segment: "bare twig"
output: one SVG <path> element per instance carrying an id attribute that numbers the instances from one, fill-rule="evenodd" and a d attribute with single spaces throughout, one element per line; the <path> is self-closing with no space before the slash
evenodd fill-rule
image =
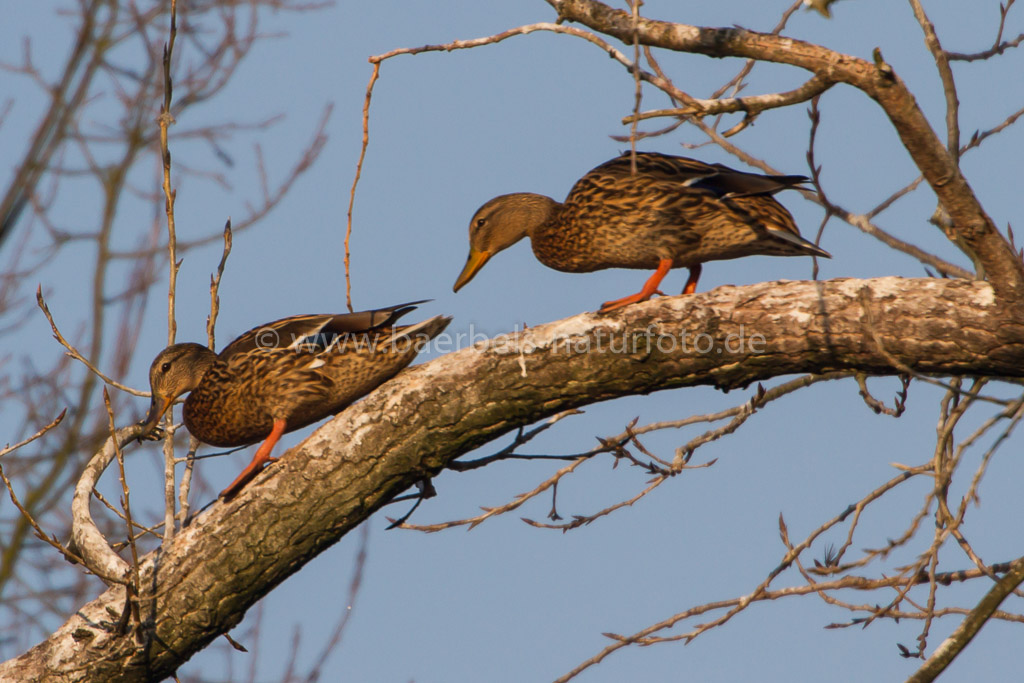
<path id="1" fill-rule="evenodd" d="M 923 176 L 891 196 L 867 214 L 855 214 L 832 202 L 826 193 L 821 180 L 822 169 L 815 161 L 815 144 L 820 123 L 819 101 L 814 98 L 809 113 L 811 124 L 807 156 L 809 166 L 811 170 L 811 181 L 815 189 L 815 194 L 804 192 L 804 197 L 820 204 L 826 210 L 826 217 L 835 216 L 856 227 L 866 234 L 876 238 L 891 248 L 904 252 L 921 262 L 932 266 L 942 273 L 958 277 L 973 278 L 974 274 L 953 264 L 947 262 L 909 243 L 895 237 L 872 223 L 871 219 L 884 210 L 898 199 L 917 187 Z"/>
<path id="2" fill-rule="evenodd" d="M 177 0 L 171 0 L 169 39 L 163 50 L 163 75 L 164 93 L 163 102 L 158 119 L 163 173 L 163 188 L 167 221 L 169 270 L 168 309 L 168 345 L 175 343 L 176 331 L 175 306 L 176 278 L 180 264 L 177 260 L 176 249 L 176 236 L 174 214 L 174 205 L 176 193 L 171 184 L 171 155 L 168 143 L 168 130 L 174 119 L 171 110 L 173 91 L 171 72 L 171 61 L 176 35 L 176 10 Z"/>
<path id="3" fill-rule="evenodd" d="M 919 669 L 916 673 L 907 679 L 907 683 L 927 683 L 935 679 L 971 641 L 985 623 L 992 617 L 1003 600 L 1024 581 L 1024 557 L 1013 561 L 1009 572 L 994 585 L 954 631 Z"/>
<path id="4" fill-rule="evenodd" d="M 350 193 L 347 217 L 347 224 L 344 242 L 344 260 L 346 291 L 346 304 L 350 312 L 354 311 L 351 294 L 350 247 L 350 241 L 352 230 L 352 220 L 356 189 L 361 176 L 362 167 L 369 141 L 369 109 L 374 86 L 379 76 L 380 66 L 380 61 L 375 61 L 371 58 L 373 67 L 370 79 L 367 86 L 362 113 L 362 138 L 360 152 Z"/>
<path id="5" fill-rule="evenodd" d="M 834 84 L 824 77 L 816 75 L 797 88 L 789 91 L 741 97 L 712 99 L 694 99 L 686 106 L 679 108 L 653 110 L 635 113 L 622 119 L 622 124 L 633 124 L 637 121 L 663 117 L 679 117 L 702 116 L 739 112 L 744 112 L 749 117 L 767 110 L 789 106 L 810 100 L 831 88 Z"/>
<path id="6" fill-rule="evenodd" d="M 988 59 L 996 55 L 1000 55 L 1008 49 L 1018 47 L 1024 40 L 1024 33 L 1019 34 L 1013 39 L 1006 41 L 1002 41 L 1006 18 L 1010 9 L 1014 4 L 1015 0 L 1008 0 L 1004 3 L 1000 3 L 1000 18 L 996 37 L 991 48 L 981 52 L 968 54 L 947 52 L 947 58 L 951 60 L 966 61 L 970 62 Z"/>
<path id="7" fill-rule="evenodd" d="M 2 465 L 0 465 L 0 477 L 3 481 L 7 489 L 12 502 L 22 515 L 32 527 L 37 537 L 56 549 L 71 562 L 81 562 L 81 558 L 76 554 L 59 542 L 55 536 L 46 534 L 33 517 L 29 510 L 23 506 L 15 492 L 11 483 L 3 471 Z M 66 415 L 66 408 L 49 423 L 27 438 L 13 445 L 9 445 L 0 450 L 0 458 L 36 440 L 60 424 Z"/>
<path id="8" fill-rule="evenodd" d="M 630 138 L 631 172 L 635 174 L 637 172 L 636 153 L 637 129 L 638 129 L 640 109 L 643 95 L 642 82 L 640 71 L 640 61 L 641 49 L 639 41 L 638 27 L 640 16 L 640 8 L 643 3 L 642 0 L 630 0 L 630 8 L 634 23 L 633 48 L 634 53 L 632 67 L 632 71 L 634 78 L 634 107 L 630 125 Z"/>
<path id="9" fill-rule="evenodd" d="M 353 608 L 361 588 L 368 555 L 369 525 L 363 524 L 361 528 L 358 550 L 354 564 L 353 573 L 349 586 L 348 595 L 343 615 L 338 621 L 332 634 L 311 667 L 306 679 L 306 683 L 315 683 L 321 679 L 323 667 L 327 659 L 340 643 L 346 627 L 353 613 Z"/>
<path id="10" fill-rule="evenodd" d="M 377 64 L 387 59 L 406 54 L 412 55 L 424 52 L 441 51 L 450 51 L 458 49 L 468 49 L 500 42 L 514 36 L 525 35 L 538 31 L 547 31 L 574 36 L 583 39 L 599 48 L 627 69 L 631 74 L 636 73 L 644 82 L 649 82 L 668 93 L 677 101 L 692 103 L 696 100 L 678 89 L 669 81 L 643 70 L 623 53 L 595 34 L 575 27 L 543 22 L 518 27 L 490 36 L 468 40 L 459 40 L 444 44 L 423 46 L 412 48 L 399 48 L 370 58 L 371 64 Z"/>
<path id="11" fill-rule="evenodd" d="M 10 453 L 15 451 L 39 438 L 60 424 L 63 420 L 68 410 L 65 408 L 49 423 L 40 429 L 32 435 L 13 445 L 8 444 L 4 448 L 0 449 L 0 458 Z"/>
<path id="12" fill-rule="evenodd" d="M 150 393 L 137 390 L 117 382 L 103 373 L 87 358 L 65 339 L 58 329 L 45 301 L 42 294 L 41 285 L 37 288 L 36 297 L 38 306 L 42 310 L 50 325 L 55 338 L 67 351 L 67 355 L 82 363 L 96 376 L 100 378 L 103 382 L 120 390 L 135 396 L 148 397 Z"/>
<path id="13" fill-rule="evenodd" d="M 185 465 L 181 480 L 179 487 L 178 498 L 179 503 L 178 524 L 180 527 L 184 527 L 188 521 L 190 512 L 189 497 L 196 458 L 196 452 L 200 442 L 194 437 L 190 435 L 187 453 L 185 459 Z"/>
<path id="14" fill-rule="evenodd" d="M 959 104 L 954 80 L 947 53 L 943 50 L 934 26 L 928 18 L 919 0 L 909 0 L 915 16 L 925 35 L 925 43 L 933 55 L 943 86 L 943 90 L 946 101 L 947 149 L 956 162 L 959 156 L 960 143 L 959 118 Z"/>
<path id="15" fill-rule="evenodd" d="M 175 219 L 174 208 L 176 193 L 171 184 L 171 153 L 169 148 L 168 129 L 175 119 L 171 113 L 173 90 L 171 63 L 177 32 L 176 19 L 177 0 L 171 0 L 169 35 L 163 51 L 163 101 L 158 119 L 163 177 L 162 187 L 164 193 L 168 240 L 169 278 L 168 291 L 168 346 L 174 344 L 176 337 L 176 319 L 175 315 L 176 281 L 180 263 L 177 259 Z M 163 451 L 165 468 L 164 487 L 165 518 L 164 523 L 164 541 L 169 543 L 174 536 L 175 526 L 175 483 L 173 438 L 170 434 L 165 436 Z M 138 593 L 137 561 L 136 550 L 133 542 L 133 567 L 136 573 L 135 590 Z M 127 488 L 122 478 L 122 484 L 125 488 L 125 503 L 127 511 Z M 119 447 L 117 451 L 119 465 L 123 468 Z M 170 415 L 164 421 L 170 424 Z"/>
<path id="16" fill-rule="evenodd" d="M 625 507 L 630 507 L 655 489 L 669 478 L 665 474 L 657 477 L 644 489 L 632 497 L 601 510 L 594 514 L 585 516 L 581 515 L 573 515 L 573 521 L 563 524 L 551 524 L 539 522 L 528 518 L 521 518 L 523 522 L 536 528 L 556 529 L 564 532 L 587 525 L 599 518 L 610 514 Z"/>
<path id="17" fill-rule="evenodd" d="M 12 502 L 22 515 L 32 527 L 35 532 L 36 537 L 52 546 L 60 552 L 69 562 L 76 563 L 83 563 L 82 558 L 71 550 L 60 543 L 54 535 L 47 535 L 33 517 L 31 513 L 23 506 L 15 492 L 12 484 L 4 472 L 1 464 L 0 466 L 0 479 L 2 479 L 6 487 Z"/>
<path id="18" fill-rule="evenodd" d="M 554 486 L 560 479 L 576 470 L 582 463 L 586 462 L 587 457 L 580 457 L 569 465 L 559 470 L 553 475 L 529 492 L 517 495 L 514 501 L 495 507 L 482 507 L 484 514 L 470 518 L 429 525 L 414 525 L 406 523 L 400 524 L 398 528 L 421 531 L 431 533 L 459 526 L 468 526 L 469 531 L 490 518 L 517 509 L 526 502 Z"/>
<path id="19" fill-rule="evenodd" d="M 210 314 L 207 321 L 208 348 L 216 351 L 215 336 L 215 328 L 218 315 L 220 302 L 219 297 L 219 287 L 226 263 L 232 248 L 232 233 L 231 222 L 229 218 L 225 224 L 223 234 L 223 246 L 222 255 L 215 274 L 211 274 L 210 283 L 210 293 L 211 299 Z"/>
<path id="20" fill-rule="evenodd" d="M 856 380 L 860 389 L 860 394 L 866 404 L 870 408 L 877 414 L 883 414 L 897 418 L 903 414 L 906 408 L 906 404 L 907 394 L 910 382 L 910 377 L 906 375 L 900 375 L 900 379 L 902 387 L 895 399 L 893 408 L 888 408 L 883 402 L 879 401 L 872 396 L 867 386 L 866 379 L 866 375 L 862 373 L 856 373 Z"/>
<path id="21" fill-rule="evenodd" d="M 448 469 L 459 472 L 473 470 L 499 460 L 514 458 L 521 459 L 535 459 L 530 456 L 526 456 L 515 454 L 515 450 L 520 446 L 525 444 L 563 419 L 569 416 L 583 414 L 583 410 L 573 409 L 556 414 L 546 420 L 540 425 L 527 432 L 520 428 L 512 443 L 491 455 L 469 461 L 453 461 L 448 465 Z M 536 459 L 575 459 L 578 455 L 571 456 L 538 456 Z"/>
<path id="22" fill-rule="evenodd" d="M 103 14 L 99 9 L 106 3 L 102 0 L 90 0 L 88 5 L 82 4 L 80 14 L 82 25 L 76 32 L 77 38 L 63 67 L 61 81 L 54 85 L 43 83 L 44 88 L 50 92 L 50 106 L 35 132 L 30 147 L 0 203 L 0 245 L 11 232 L 21 213 L 29 202 L 53 157 L 64 143 L 68 128 L 88 95 L 94 77 L 104 64 L 104 54 L 111 44 L 111 37 L 117 25 L 116 7 L 106 13 L 106 18 L 102 27 L 97 28 L 96 19 Z M 28 70 L 28 56 L 26 52 L 26 70 Z"/>
<path id="23" fill-rule="evenodd" d="M 123 453 L 118 438 L 108 391 L 104 386 L 103 391 L 104 404 L 107 412 L 110 435 L 118 465 L 119 477 L 122 493 L 122 503 L 132 561 L 131 566 L 132 581 L 126 585 L 127 595 L 125 607 L 126 613 L 130 609 L 132 618 L 136 626 L 140 625 L 141 621 L 138 609 L 138 604 L 131 598 L 138 595 L 140 586 L 139 557 L 135 539 L 130 503 L 130 490 L 125 475 Z"/>
<path id="24" fill-rule="evenodd" d="M 748 401 L 738 408 L 738 412 L 727 424 L 715 429 L 706 432 L 692 439 L 682 446 L 676 449 L 675 457 L 673 461 L 673 469 L 681 469 L 689 460 L 697 448 L 734 432 L 762 405 L 765 393 L 763 388 L 759 383 L 757 394 Z"/>

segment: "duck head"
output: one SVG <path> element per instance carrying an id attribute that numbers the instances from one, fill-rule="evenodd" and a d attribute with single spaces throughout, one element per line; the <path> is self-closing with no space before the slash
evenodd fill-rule
<path id="1" fill-rule="evenodd" d="M 477 210 L 470 223 L 469 230 L 470 249 L 466 264 L 452 287 L 455 292 L 467 284 L 492 256 L 516 243 L 552 218 L 561 205 L 546 196 L 530 193 L 514 193 L 500 196 L 490 200 Z"/>
<path id="2" fill-rule="evenodd" d="M 195 343 L 180 343 L 167 347 L 156 357 L 151 365 L 149 373 L 151 388 L 151 405 L 147 416 L 143 424 L 143 436 L 150 434 L 166 411 L 178 397 L 193 390 L 199 385 L 207 371 L 216 359 L 216 354 L 206 347 Z"/>

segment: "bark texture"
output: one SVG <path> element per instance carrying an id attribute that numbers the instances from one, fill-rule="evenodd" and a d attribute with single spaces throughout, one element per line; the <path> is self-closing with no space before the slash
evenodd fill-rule
<path id="1" fill-rule="evenodd" d="M 989 284 L 980 281 L 883 278 L 821 282 L 779 282 L 717 289 L 703 294 L 659 299 L 604 316 L 588 313 L 484 342 L 407 370 L 323 426 L 260 476 L 233 502 L 212 506 L 162 550 L 145 558 L 142 569 L 142 628 L 120 635 L 113 626 L 124 605 L 125 587 L 115 586 L 84 606 L 46 641 L 19 657 L 0 665 L 0 680 L 127 681 L 163 680 L 212 640 L 237 624 L 250 606 L 400 492 L 443 469 L 448 462 L 503 433 L 566 409 L 626 395 L 697 385 L 735 388 L 780 375 L 850 369 L 885 375 L 905 371 L 944 375 L 1024 376 L 1024 316 L 1000 301 Z"/>

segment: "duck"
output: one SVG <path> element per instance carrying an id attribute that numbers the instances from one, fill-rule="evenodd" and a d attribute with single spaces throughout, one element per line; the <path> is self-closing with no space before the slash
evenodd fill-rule
<path id="1" fill-rule="evenodd" d="M 655 270 L 638 293 L 602 303 L 600 312 L 612 311 L 660 294 L 659 285 L 672 268 L 687 267 L 690 273 L 682 294 L 694 294 L 704 262 L 755 255 L 832 257 L 828 252 L 802 237 L 790 212 L 772 196 L 781 190 L 799 187 L 810 179 L 800 175 L 765 175 L 737 170 L 724 165 L 653 152 L 637 152 L 634 167 L 631 153 L 626 153 L 592 169 L 575 183 L 563 203 L 536 193 L 510 193 L 493 198 L 478 209 L 469 224 L 470 249 L 466 263 L 453 286 L 455 293 L 465 286 L 494 255 L 529 236 L 534 254 L 542 264 L 562 272 L 589 272 L 611 268 Z"/>
<path id="2" fill-rule="evenodd" d="M 200 441 L 218 447 L 246 446 L 262 441 L 250 463 L 218 497 L 225 501 L 233 499 L 266 465 L 277 460 L 270 455 L 281 436 L 335 414 L 390 379 L 412 362 L 423 346 L 443 331 L 452 318 L 439 315 L 411 325 L 395 325 L 397 320 L 426 301 L 418 301 L 353 313 L 294 315 L 253 328 L 228 344 L 219 354 L 198 343 L 177 343 L 162 350 L 150 365 L 151 404 L 142 428 L 142 436 L 151 435 L 164 414 L 184 393 L 183 421 L 190 434 Z"/>

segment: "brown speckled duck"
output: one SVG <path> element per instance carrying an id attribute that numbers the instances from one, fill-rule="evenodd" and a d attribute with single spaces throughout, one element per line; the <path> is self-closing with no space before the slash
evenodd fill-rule
<path id="1" fill-rule="evenodd" d="M 219 496 L 229 501 L 271 461 L 271 451 L 282 435 L 337 413 L 391 378 L 412 361 L 424 344 L 444 329 L 452 318 L 437 316 L 413 325 L 395 326 L 395 322 L 422 301 L 384 308 L 347 314 L 300 315 L 274 321 L 244 333 L 217 354 L 201 344 L 181 343 L 167 347 L 155 358 L 150 369 L 152 404 L 144 425 L 149 434 L 176 398 L 190 391 L 183 408 L 184 423 L 193 436 L 208 444 L 225 448 L 263 442 L 250 464 Z"/>
<path id="2" fill-rule="evenodd" d="M 687 158 L 647 152 L 636 154 L 636 172 L 631 169 L 631 156 L 628 152 L 591 170 L 574 185 L 563 204 L 537 193 L 504 194 L 489 201 L 476 212 L 469 226 L 470 248 L 468 260 L 453 288 L 455 292 L 465 285 L 493 255 L 529 235 L 535 256 L 545 265 L 564 272 L 588 272 L 609 268 L 656 269 L 639 293 L 602 304 L 601 311 L 608 311 L 651 298 L 670 268 L 687 267 L 690 273 L 683 294 L 694 293 L 703 262 L 760 254 L 784 256 L 807 255 L 830 258 L 830 254 L 800 236 L 792 215 L 771 195 L 809 180 L 803 176 L 772 176 L 738 171 L 720 164 L 709 164 Z"/>

